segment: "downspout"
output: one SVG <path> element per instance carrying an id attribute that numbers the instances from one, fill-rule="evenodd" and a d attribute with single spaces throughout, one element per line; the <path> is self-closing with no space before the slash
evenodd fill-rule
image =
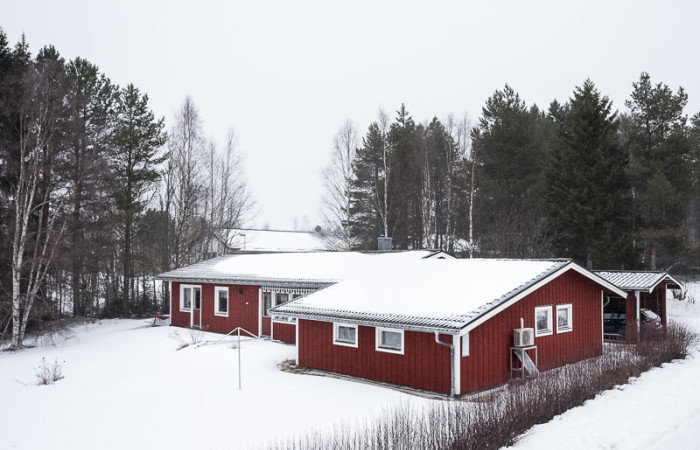
<path id="1" fill-rule="evenodd" d="M 454 358 L 454 345 L 450 344 L 440 341 L 439 336 L 439 332 L 434 330 L 435 336 L 435 342 L 441 345 L 448 347 L 450 350 L 450 363 L 451 371 L 450 369 L 451 386 L 450 397 L 453 398 L 455 397 L 455 380 L 454 373 L 455 375 Z"/>

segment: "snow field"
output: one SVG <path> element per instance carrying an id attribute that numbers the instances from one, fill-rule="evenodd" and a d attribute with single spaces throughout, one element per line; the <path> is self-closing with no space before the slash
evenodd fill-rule
<path id="1" fill-rule="evenodd" d="M 295 356 L 294 346 L 264 341 L 247 340 L 242 343 L 242 390 L 238 390 L 237 351 L 231 348 L 231 343 L 195 347 L 191 345 L 178 351 L 181 341 L 190 339 L 188 330 L 173 327 L 151 328 L 148 321 L 110 320 L 97 324 L 78 327 L 73 337 L 53 347 L 39 347 L 16 353 L 0 353 L 0 396 L 5 406 L 0 411 L 0 449 L 122 449 L 126 448 L 211 449 L 229 449 L 246 448 L 314 428 L 328 429 L 345 421 L 352 423 L 380 413 L 383 408 L 397 402 L 424 402 L 428 401 L 393 390 L 372 385 L 331 378 L 282 372 L 276 365 Z M 56 357 L 63 365 L 64 379 L 48 386 L 36 386 L 34 371 L 41 363 L 42 356 L 51 365 Z M 210 340 L 220 339 L 221 335 L 202 333 Z"/>
<path id="2" fill-rule="evenodd" d="M 258 448 L 271 441 L 316 429 L 327 430 L 342 424 L 357 426 L 399 403 L 425 407 L 431 401 L 372 384 L 331 378 L 282 372 L 277 364 L 295 357 L 295 347 L 266 341 L 245 340 L 242 345 L 242 390 L 238 390 L 237 351 L 231 348 L 233 338 L 226 343 L 176 349 L 191 338 L 189 330 L 172 327 L 149 328 L 150 320 L 111 320 L 76 327 L 73 337 L 16 353 L 0 352 L 0 398 L 4 399 L 0 414 L 0 449 L 121 449 L 125 448 L 212 449 Z M 533 427 L 514 447 L 525 449 L 557 448 L 676 449 L 697 448 L 697 432 L 700 428 L 700 349 L 696 349 L 690 358 L 664 365 L 561 415 L 547 423 Z M 670 317 L 700 332 L 700 305 L 668 299 Z M 49 366 L 57 359 L 62 365 L 65 378 L 50 386 L 36 386 L 35 372 L 43 356 Z M 689 285 L 689 293 L 700 302 L 700 283 Z M 220 334 L 200 333 L 209 340 L 221 339 Z"/>

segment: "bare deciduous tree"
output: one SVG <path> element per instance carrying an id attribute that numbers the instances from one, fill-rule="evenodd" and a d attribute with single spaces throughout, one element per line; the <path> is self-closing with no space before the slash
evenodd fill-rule
<path id="1" fill-rule="evenodd" d="M 60 216 L 63 205 L 65 190 L 60 189 L 61 178 L 53 171 L 53 165 L 62 149 L 59 140 L 61 121 L 65 109 L 66 81 L 62 60 L 51 46 L 40 51 L 37 63 L 28 68 L 21 85 L 23 90 L 19 97 L 17 129 L 19 140 L 16 163 L 16 178 L 11 189 L 14 202 L 14 225 L 11 266 L 12 278 L 12 348 L 22 347 L 29 316 L 54 255 L 57 242 L 66 225 Z"/>
<path id="2" fill-rule="evenodd" d="M 352 165 L 359 143 L 357 127 L 349 118 L 339 129 L 334 138 L 334 144 L 330 162 L 323 172 L 324 185 L 326 191 L 322 201 L 322 212 L 325 226 L 333 237 L 338 239 L 340 248 L 344 250 L 354 249 L 358 243 L 358 238 L 352 234 L 350 207 L 351 209 L 353 181 L 355 176 Z"/>

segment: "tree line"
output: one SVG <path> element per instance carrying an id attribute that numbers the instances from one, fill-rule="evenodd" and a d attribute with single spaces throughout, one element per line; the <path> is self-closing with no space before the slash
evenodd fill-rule
<path id="1" fill-rule="evenodd" d="M 117 87 L 97 66 L 82 58 L 66 61 L 53 46 L 46 46 L 33 56 L 24 37 L 12 47 L 0 27 L 0 268 L 0 339 L 11 333 L 13 347 L 21 347 L 27 326 L 60 317 L 67 312 L 75 316 L 118 317 L 148 314 L 168 308 L 164 298 L 151 278 L 154 274 L 200 260 L 230 237 L 220 230 L 239 227 L 250 212 L 252 200 L 242 176 L 242 168 L 233 131 L 222 146 L 204 137 L 198 110 L 190 98 L 185 99 L 168 134 L 164 119 L 155 117 L 146 94 L 132 84 Z"/>
<path id="2" fill-rule="evenodd" d="M 545 111 L 526 103 L 508 84 L 487 99 L 477 123 L 453 116 L 417 123 L 403 104 L 392 118 L 382 110 L 362 135 L 351 120 L 342 125 L 336 136 L 331 162 L 324 172 L 326 185 L 323 211 L 328 229 L 345 249 L 376 250 L 378 236 L 392 236 L 394 249 L 440 249 L 463 256 L 500 257 L 568 257 L 594 268 L 669 268 L 675 265 L 697 266 L 700 255 L 700 208 L 697 165 L 700 146 L 700 115 L 686 116 L 687 95 L 681 87 L 675 91 L 642 72 L 621 112 L 588 79 L 564 102 L 553 101 Z M 52 45 L 32 56 L 24 37 L 12 47 L 0 28 L 0 339 L 12 334 L 14 347 L 20 347 L 27 327 L 65 315 L 103 317 L 144 315 L 167 309 L 167 298 L 151 278 L 154 274 L 199 261 L 229 246 L 227 230 L 239 227 L 250 217 L 254 202 L 244 180 L 234 132 L 230 132 L 221 145 L 204 135 L 199 111 L 190 97 L 184 99 L 167 133 L 164 118 L 155 117 L 146 94 L 133 85 L 117 86 L 95 65 L 79 57 L 67 62 Z"/>
<path id="3" fill-rule="evenodd" d="M 568 257 L 590 268 L 645 269 L 697 266 L 699 255 L 698 153 L 700 149 L 700 113 L 689 119 L 685 112 L 688 96 L 681 87 L 674 91 L 664 83 L 653 83 L 649 74 L 643 72 L 633 86 L 623 112 L 615 110 L 610 99 L 601 93 L 590 79 L 583 82 L 565 102 L 552 101 L 547 111 L 526 103 L 508 84 L 487 99 L 477 123 L 472 126 L 466 118 L 415 122 L 403 103 L 392 119 L 382 110 L 362 136 L 351 119 L 341 126 L 336 136 L 330 164 L 325 171 L 326 191 L 323 208 L 327 228 L 347 249 L 377 249 L 377 236 L 392 236 L 394 249 L 438 249 L 467 256 L 518 258 Z"/>

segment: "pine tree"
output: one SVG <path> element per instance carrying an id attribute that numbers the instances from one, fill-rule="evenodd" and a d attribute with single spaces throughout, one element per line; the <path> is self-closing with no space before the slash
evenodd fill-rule
<path id="1" fill-rule="evenodd" d="M 68 150 L 65 162 L 70 195 L 69 204 L 70 218 L 64 252 L 71 275 L 73 314 L 80 317 L 87 314 L 89 305 L 97 306 L 97 286 L 93 282 L 104 265 L 95 255 L 105 255 L 105 242 L 104 235 L 112 231 L 114 209 L 109 196 L 109 181 L 111 177 L 107 160 L 108 143 L 114 104 L 118 89 L 96 66 L 81 58 L 76 58 L 66 66 L 71 85 L 67 100 L 69 104 Z"/>
<path id="2" fill-rule="evenodd" d="M 153 113 L 148 106 L 148 95 L 142 95 L 132 83 L 119 91 L 115 108 L 114 129 L 111 140 L 114 150 L 112 157 L 112 168 L 114 176 L 113 192 L 122 227 L 122 264 L 124 280 L 120 309 L 123 315 L 128 312 L 130 302 L 133 298 L 133 290 L 134 267 L 132 262 L 134 225 L 145 207 L 147 193 L 159 178 L 158 165 L 165 160 L 160 151 L 166 140 L 166 135 L 163 131 L 164 119 L 156 120 Z"/>
<path id="3" fill-rule="evenodd" d="M 687 207 L 692 195 L 692 171 L 693 151 L 686 122 L 687 118 L 683 112 L 688 100 L 687 95 L 681 87 L 675 94 L 667 85 L 660 83 L 652 85 L 649 73 L 642 73 L 638 82 L 634 83 L 631 98 L 626 104 L 630 110 L 631 125 L 628 134 L 631 156 L 630 175 L 633 187 L 637 234 L 645 244 L 644 255 L 649 255 L 649 267 L 655 270 L 658 251 L 668 256 L 678 253 L 684 242 L 684 223 Z"/>

